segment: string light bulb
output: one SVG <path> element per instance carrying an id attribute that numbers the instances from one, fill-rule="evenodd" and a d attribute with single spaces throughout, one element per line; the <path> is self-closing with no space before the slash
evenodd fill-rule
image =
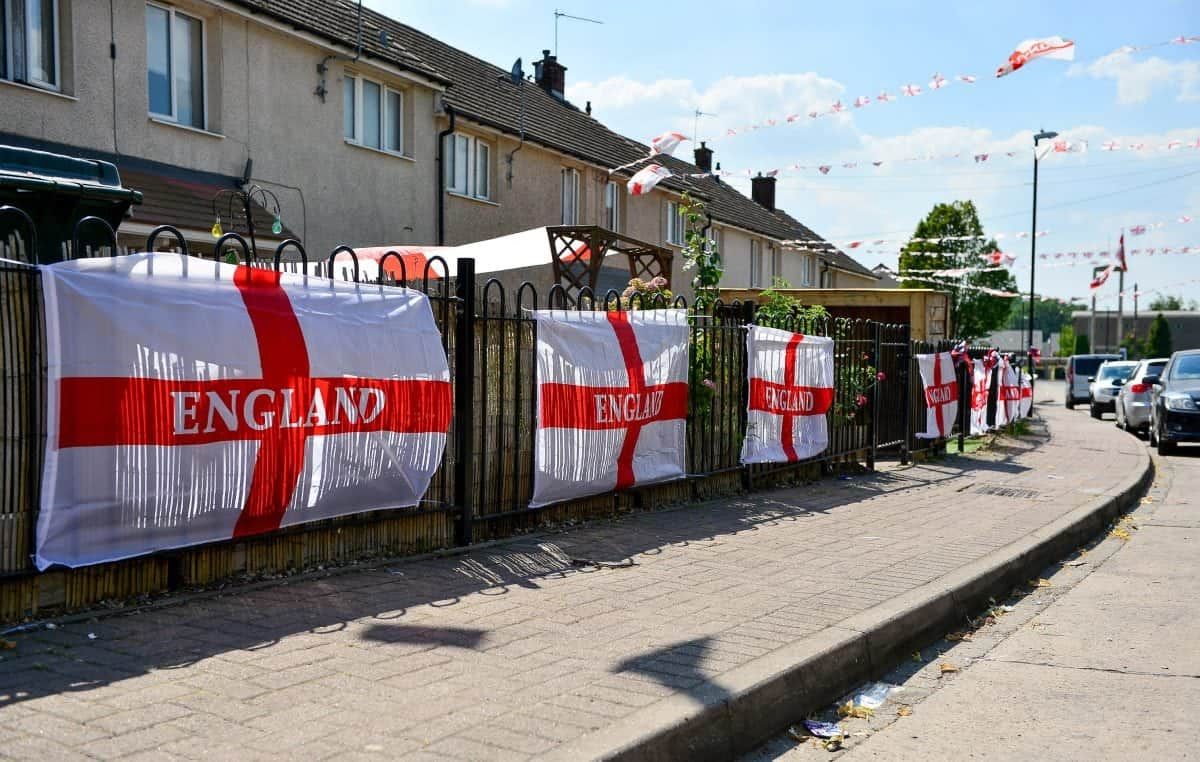
<path id="1" fill-rule="evenodd" d="M 219 215 L 217 215 L 210 232 L 214 239 L 219 239 L 223 235 L 223 231 Z"/>
<path id="2" fill-rule="evenodd" d="M 282 233 L 283 228 L 279 214 L 275 214 L 273 222 L 271 229 L 273 234 L 278 235 Z"/>

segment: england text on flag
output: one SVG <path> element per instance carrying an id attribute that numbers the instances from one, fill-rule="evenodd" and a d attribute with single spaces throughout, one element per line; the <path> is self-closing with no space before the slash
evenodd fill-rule
<path id="1" fill-rule="evenodd" d="M 925 432 L 915 435 L 919 438 L 943 438 L 948 436 L 958 414 L 958 386 L 954 360 L 950 351 L 944 353 L 917 355 L 916 357 L 923 384 L 926 407 L 926 423 Z"/>
<path id="2" fill-rule="evenodd" d="M 332 282 L 166 254 L 140 254 L 123 257 L 69 261 L 43 268 L 48 344 L 48 433 L 37 541 L 37 565 L 80 566 L 160 550 L 256 534 L 289 525 L 366 510 L 416 505 L 441 461 L 450 417 L 450 384 L 446 359 L 426 296 L 406 289 Z"/>

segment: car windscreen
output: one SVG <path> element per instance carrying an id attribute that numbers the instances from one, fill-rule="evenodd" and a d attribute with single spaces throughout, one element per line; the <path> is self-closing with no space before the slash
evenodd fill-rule
<path id="1" fill-rule="evenodd" d="M 1074 361 L 1074 371 L 1075 375 L 1085 377 L 1094 376 L 1102 363 L 1105 362 L 1106 358 L 1096 357 L 1077 357 Z"/>
<path id="2" fill-rule="evenodd" d="M 1129 378 L 1136 367 L 1136 364 L 1130 364 L 1114 365 L 1110 363 L 1101 368 L 1096 376 L 1098 381 L 1116 379 L 1120 379 L 1124 380 Z"/>
<path id="3" fill-rule="evenodd" d="M 1200 379 L 1200 355 L 1185 355 L 1176 359 L 1173 364 L 1170 377 L 1172 380 L 1179 379 Z"/>

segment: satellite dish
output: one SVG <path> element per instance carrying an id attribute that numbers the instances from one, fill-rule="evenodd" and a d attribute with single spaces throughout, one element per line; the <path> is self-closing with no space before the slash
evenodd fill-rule
<path id="1" fill-rule="evenodd" d="M 510 71 L 510 80 L 514 85 L 518 85 L 524 80 L 524 73 L 522 67 L 522 59 L 518 57 L 515 61 Z"/>

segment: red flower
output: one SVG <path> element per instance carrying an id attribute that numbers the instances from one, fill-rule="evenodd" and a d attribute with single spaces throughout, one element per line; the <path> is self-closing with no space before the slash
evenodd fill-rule
<path id="1" fill-rule="evenodd" d="M 866 396 L 862 394 L 858 394 L 856 398 L 856 403 L 859 407 L 863 407 L 867 404 L 868 400 Z"/>
<path id="2" fill-rule="evenodd" d="M 876 377 L 877 381 L 882 382 L 886 380 L 886 376 L 884 372 L 881 371 L 876 374 Z"/>

